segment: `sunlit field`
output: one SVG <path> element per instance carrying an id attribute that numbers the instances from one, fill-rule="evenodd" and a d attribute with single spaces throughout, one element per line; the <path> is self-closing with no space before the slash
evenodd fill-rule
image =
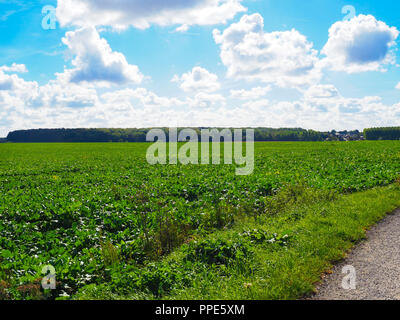
<path id="1" fill-rule="evenodd" d="M 315 278 L 354 241 L 363 237 L 363 229 L 399 203 L 399 190 L 394 183 L 400 175 L 400 142 L 337 142 L 255 143 L 255 172 L 248 176 L 236 176 L 234 165 L 149 165 L 146 160 L 147 144 L 114 143 L 84 144 L 0 144 L 0 298 L 22 299 L 89 298 L 118 298 L 122 297 L 155 299 L 172 297 L 187 298 L 293 298 L 310 291 Z M 290 267 L 289 260 L 301 256 L 305 249 L 299 245 L 314 227 L 314 223 L 325 217 L 329 220 L 332 213 L 329 232 L 336 232 L 341 241 L 325 246 L 329 253 L 319 252 L 320 260 L 309 270 L 303 254 L 303 266 Z M 54 266 L 56 275 L 56 290 L 41 290 L 42 268 L 47 265 Z M 284 280 L 273 274 L 267 277 L 267 270 L 280 255 L 291 254 L 280 260 L 289 270 Z M 328 236 L 322 233 L 318 242 L 322 245 Z M 373 214 L 356 217 L 357 210 Z M 256 259 L 262 250 L 263 259 Z M 319 251 L 316 243 L 312 250 Z"/>

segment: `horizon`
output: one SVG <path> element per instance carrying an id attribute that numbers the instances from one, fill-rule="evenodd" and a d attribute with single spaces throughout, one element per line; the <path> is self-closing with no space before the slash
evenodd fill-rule
<path id="1" fill-rule="evenodd" d="M 16 130 L 47 128 L 127 128 L 190 127 L 251 128 L 301 128 L 323 132 L 398 126 L 400 122 L 400 64 L 398 58 L 398 44 L 400 21 L 396 13 L 400 5 L 391 1 L 325 1 L 311 0 L 299 8 L 294 0 L 285 0 L 278 3 L 268 0 L 218 0 L 176 1 L 172 4 L 165 3 L 112 1 L 54 0 L 0 2 L 1 51 L 0 62 L 0 137 Z"/>
<path id="2" fill-rule="evenodd" d="M 78 128 L 80 127 L 70 128 L 50 128 L 52 127 L 46 128 L 40 128 L 18 129 L 14 130 L 7 133 L 7 135 L 13 132 L 25 131 L 44 130 L 140 130 L 163 129 L 171 129 L 171 128 L 180 130 L 187 129 L 247 129 L 259 129 L 282 130 L 302 130 L 319 132 L 324 133 L 329 133 L 334 131 L 337 132 L 353 132 L 357 131 L 361 133 L 366 129 L 378 129 L 379 127 L 370 128 L 366 128 L 362 130 L 357 129 L 353 129 L 337 130 L 333 129 L 328 131 L 321 131 L 317 130 L 298 127 L 253 127 L 249 126 L 245 127 L 214 127 L 200 126 L 198 127 L 118 127 L 120 128 L 114 127 L 107 128 L 103 127 L 91 127 L 83 128 L 85 127 Z M 387 128 L 398 128 L 396 127 L 384 127 Z"/>

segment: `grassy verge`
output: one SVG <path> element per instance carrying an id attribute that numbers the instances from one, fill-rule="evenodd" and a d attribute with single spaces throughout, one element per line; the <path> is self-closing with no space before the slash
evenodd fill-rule
<path id="1" fill-rule="evenodd" d="M 364 237 L 366 229 L 400 206 L 400 187 L 396 184 L 347 195 L 338 195 L 327 192 L 304 188 L 290 188 L 268 199 L 268 213 L 257 216 L 242 216 L 231 229 L 217 231 L 207 236 L 200 237 L 189 242 L 161 261 L 149 263 L 145 266 L 132 266 L 121 271 L 117 265 L 110 269 L 110 282 L 106 284 L 88 286 L 80 290 L 74 299 L 229 299 L 295 299 L 313 291 L 315 283 L 319 281 L 321 274 L 330 269 L 333 263 L 343 258 L 348 250 Z"/>

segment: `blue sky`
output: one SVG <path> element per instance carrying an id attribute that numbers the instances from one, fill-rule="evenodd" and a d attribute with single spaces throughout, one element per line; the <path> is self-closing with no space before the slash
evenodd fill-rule
<path id="1" fill-rule="evenodd" d="M 376 1 L 284 0 L 193 0 L 103 1 L 99 4 L 92 0 L 26 1 L 0 1 L 0 136 L 14 129 L 46 127 L 127 127 L 164 126 L 279 126 L 302 127 L 321 130 L 342 129 L 361 129 L 372 126 L 400 125 L 400 76 L 398 44 L 398 32 L 400 28 L 399 3 L 387 0 Z M 45 17 L 41 9 L 48 4 L 56 8 L 56 29 L 43 30 L 42 21 Z M 343 6 L 353 6 L 356 16 L 344 21 Z"/>

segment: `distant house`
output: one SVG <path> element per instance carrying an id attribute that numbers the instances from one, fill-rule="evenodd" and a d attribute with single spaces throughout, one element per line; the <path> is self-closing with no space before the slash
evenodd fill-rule
<path id="1" fill-rule="evenodd" d="M 334 130 L 329 133 L 328 132 L 329 136 L 330 137 L 326 138 L 326 141 L 353 141 L 364 140 L 364 136 L 362 136 L 358 130 L 352 131 L 345 131 L 337 132 Z"/>

